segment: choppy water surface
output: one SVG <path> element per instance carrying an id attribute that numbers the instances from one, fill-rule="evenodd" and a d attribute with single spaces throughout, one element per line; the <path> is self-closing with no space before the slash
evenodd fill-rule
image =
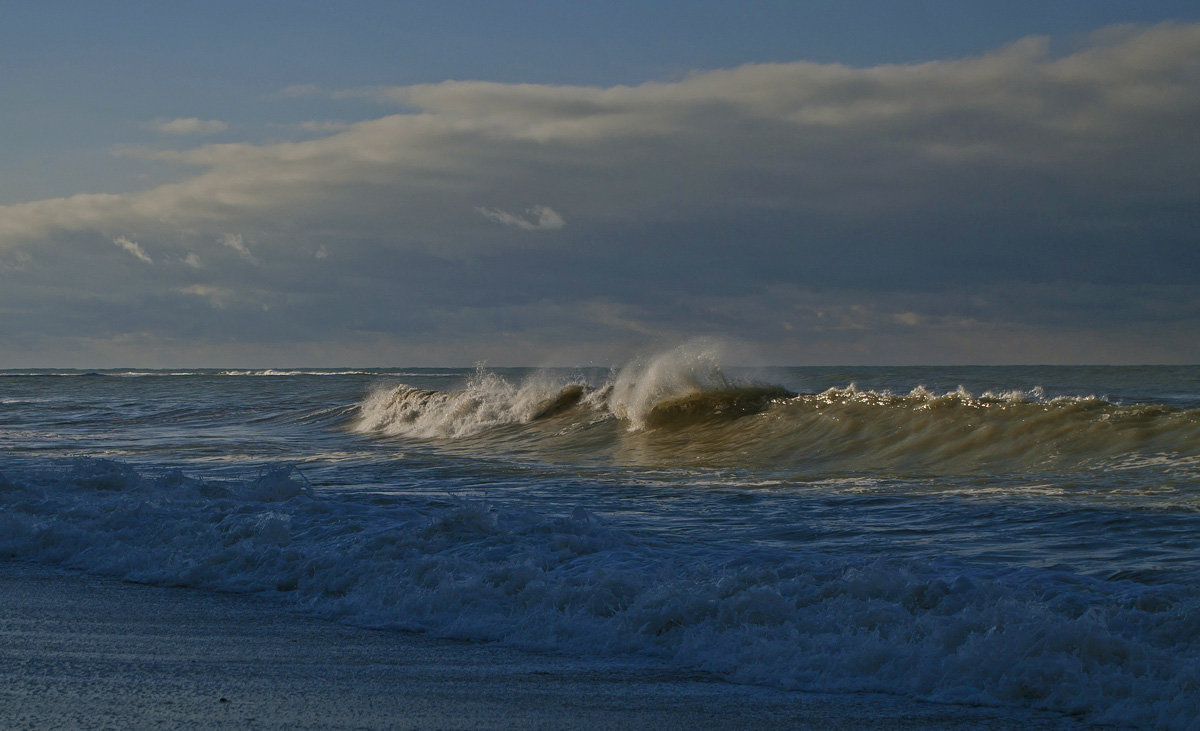
<path id="1" fill-rule="evenodd" d="M 1116 724 L 1196 729 L 1200 699 L 1200 367 L 1086 368 L 853 368 L 724 369 L 703 352 L 681 349 L 613 370 L 438 370 L 0 372 L 0 549 L 7 555 L 147 582 L 272 594 L 308 611 L 346 621 L 555 651 L 645 656 L 738 681 L 825 691 L 880 691 L 946 701 L 1044 708 Z"/>

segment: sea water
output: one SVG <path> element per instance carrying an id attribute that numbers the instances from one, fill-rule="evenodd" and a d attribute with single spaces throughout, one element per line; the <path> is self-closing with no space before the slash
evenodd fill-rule
<path id="1" fill-rule="evenodd" d="M 1200 367 L 728 368 L 703 349 L 683 348 L 612 369 L 444 369 L 0 371 L 0 555 L 134 581 L 273 596 L 293 609 L 344 622 L 566 654 L 640 658 L 734 682 L 822 692 L 881 692 L 943 702 L 1046 709 L 1098 723 L 1200 729 Z"/>

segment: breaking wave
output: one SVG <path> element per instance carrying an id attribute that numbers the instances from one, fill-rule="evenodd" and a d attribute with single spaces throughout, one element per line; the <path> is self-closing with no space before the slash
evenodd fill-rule
<path id="1" fill-rule="evenodd" d="M 462 438 L 504 425 L 525 424 L 561 417 L 593 422 L 618 419 L 634 430 L 700 422 L 765 411 L 774 401 L 796 395 L 779 386 L 736 382 L 725 375 L 709 350 L 686 345 L 643 362 L 636 362 L 610 375 L 607 383 L 592 387 L 583 378 L 565 380 L 544 372 L 516 384 L 480 367 L 461 390 L 446 392 L 417 388 L 404 384 L 376 389 L 363 401 L 355 428 L 361 432 L 425 438 Z"/>
<path id="2" fill-rule="evenodd" d="M 498 441 L 521 443 L 523 452 L 540 452 L 548 459 L 585 459 L 603 456 L 630 463 L 770 466 L 833 473 L 868 471 L 931 473 L 1102 468 L 1152 459 L 1167 464 L 1195 466 L 1200 460 L 1200 410 L 1145 403 L 1119 404 L 1094 395 L 1047 397 L 1041 389 L 973 394 L 962 388 L 941 393 L 918 387 L 905 394 L 859 389 L 852 384 L 815 393 L 795 393 L 781 386 L 731 380 L 717 367 L 675 357 L 624 368 L 597 385 L 539 375 L 517 384 L 481 369 L 460 390 L 438 391 L 399 385 L 377 388 L 360 403 L 352 428 L 365 434 L 457 442 L 456 446 L 496 449 Z"/>

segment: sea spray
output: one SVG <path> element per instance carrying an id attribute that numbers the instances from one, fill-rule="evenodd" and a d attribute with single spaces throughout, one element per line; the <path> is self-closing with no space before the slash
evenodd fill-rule
<path id="1" fill-rule="evenodd" d="M 474 435 L 499 425 L 520 424 L 560 415 L 578 405 L 590 413 L 584 418 L 609 417 L 618 419 L 634 430 L 721 415 L 737 416 L 761 411 L 774 401 L 796 395 L 780 386 L 742 382 L 725 375 L 720 364 L 720 346 L 706 341 L 695 341 L 644 359 L 639 358 L 610 373 L 605 382 L 597 386 L 538 370 L 515 385 L 480 366 L 462 389 L 449 392 L 430 391 L 402 384 L 377 388 L 363 400 L 355 428 L 362 432 L 430 438 L 456 438 Z"/>
<path id="2" fill-rule="evenodd" d="M 376 389 L 363 401 L 355 428 L 361 431 L 429 438 L 453 438 L 471 435 L 497 426 L 526 422 L 548 414 L 558 400 L 562 402 L 564 392 L 581 397 L 582 392 L 577 384 L 554 381 L 539 373 L 515 385 L 480 366 L 462 389 L 447 393 L 414 388 L 403 384 Z"/>
<path id="3" fill-rule="evenodd" d="M 635 428 L 643 428 L 652 409 L 659 403 L 709 390 L 724 390 L 732 385 L 722 370 L 719 347 L 708 342 L 692 342 L 646 358 L 635 360 L 621 369 L 616 375 L 608 401 L 611 411 L 619 418 L 625 419 Z"/>

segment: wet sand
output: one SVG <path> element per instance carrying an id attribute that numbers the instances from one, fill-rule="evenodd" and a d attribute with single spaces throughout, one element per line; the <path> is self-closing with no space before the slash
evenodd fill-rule
<path id="1" fill-rule="evenodd" d="M 1083 728 L 1073 720 L 1050 714 L 925 703 L 889 696 L 812 694 L 736 685 L 698 675 L 663 670 L 647 663 L 568 658 L 529 653 L 495 646 L 439 640 L 417 634 L 351 627 L 291 612 L 271 599 L 140 585 L 67 573 L 36 565 L 0 560 L 0 726 L 7 728 L 178 728 L 620 729 L 803 728 L 892 729 Z"/>

